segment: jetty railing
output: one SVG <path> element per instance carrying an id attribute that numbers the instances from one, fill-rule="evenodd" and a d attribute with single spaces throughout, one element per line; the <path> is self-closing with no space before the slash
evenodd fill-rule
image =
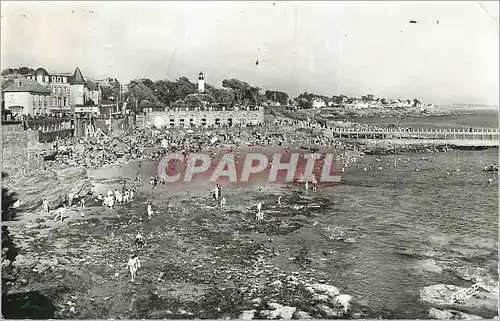
<path id="1" fill-rule="evenodd" d="M 324 130 L 330 131 L 334 137 L 345 138 L 368 139 L 405 139 L 430 140 L 434 139 L 449 140 L 499 140 L 499 134 L 498 129 L 439 129 L 441 128 L 423 129 L 395 128 L 376 129 L 329 127 Z"/>

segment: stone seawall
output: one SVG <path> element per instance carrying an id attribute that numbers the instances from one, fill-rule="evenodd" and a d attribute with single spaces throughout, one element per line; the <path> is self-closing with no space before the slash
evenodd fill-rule
<path id="1" fill-rule="evenodd" d="M 16 181 L 21 177 L 36 169 L 43 167 L 43 159 L 40 154 L 44 148 L 44 144 L 39 143 L 39 131 L 22 131 L 2 131 L 2 171 L 8 174 L 7 182 Z"/>

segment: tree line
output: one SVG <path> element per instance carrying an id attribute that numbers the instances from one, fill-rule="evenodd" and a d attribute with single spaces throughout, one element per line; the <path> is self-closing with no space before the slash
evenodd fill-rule
<path id="1" fill-rule="evenodd" d="M 168 80 L 161 80 L 155 81 L 145 78 L 132 80 L 128 86 L 127 100 L 133 110 L 137 104 L 139 108 L 146 102 L 149 106 L 167 107 L 171 107 L 187 105 L 191 106 L 200 107 L 207 103 L 222 105 L 228 107 L 246 105 L 257 105 L 265 99 L 265 96 L 261 94 L 261 88 L 252 86 L 246 82 L 236 79 L 226 79 L 222 81 L 222 89 L 206 83 L 204 93 L 198 93 L 198 88 L 197 84 L 192 82 L 186 77 L 181 77 L 174 81 Z"/>

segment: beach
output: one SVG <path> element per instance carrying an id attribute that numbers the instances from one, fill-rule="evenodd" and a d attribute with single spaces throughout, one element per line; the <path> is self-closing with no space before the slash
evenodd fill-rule
<path id="1" fill-rule="evenodd" d="M 161 185 L 152 190 L 147 179 L 157 171 L 157 161 L 137 160 L 88 170 L 94 195 L 121 188 L 125 179 L 127 188 L 139 186 L 134 202 L 108 209 L 95 202 L 82 209 L 72 208 L 64 222 L 53 222 L 43 214 L 20 214 L 21 220 L 6 223 L 21 245 L 20 255 L 16 262 L 22 282 L 13 285 L 8 298 L 29 290 L 39 291 L 52 300 L 54 318 L 238 318 L 249 315 L 258 318 L 268 315 L 271 303 L 292 309 L 296 316 L 306 314 L 315 318 L 404 318 L 427 317 L 429 308 L 437 306 L 421 300 L 420 290 L 439 283 L 467 287 L 478 281 L 488 289 L 483 293 L 498 297 L 497 287 L 498 173 L 481 171 L 484 165 L 497 162 L 498 148 L 484 150 L 425 153 L 397 153 L 395 176 L 393 164 L 394 156 L 366 155 L 344 169 L 341 183 L 333 187 L 321 187 L 315 192 L 303 188 L 259 184 L 223 188 L 222 193 L 228 204 L 222 208 L 209 195 L 214 183 L 208 181 L 182 188 Z M 308 291 L 314 283 L 333 287 L 353 298 L 346 313 L 339 313 L 322 294 Z M 496 306 L 490 299 L 473 306 L 460 306 L 461 311 L 486 318 L 496 315 Z M 125 266 L 127 258 L 134 253 L 138 253 L 142 266 L 136 282 L 130 283 Z M 132 243 L 138 231 L 146 238 L 146 246 L 138 250 Z M 263 202 L 264 222 L 255 221 L 256 202 Z M 148 202 L 152 202 L 155 214 L 147 220 L 146 209 Z M 133 183 L 138 170 L 144 182 Z M 280 206 L 277 202 L 278 196 L 282 197 Z"/>

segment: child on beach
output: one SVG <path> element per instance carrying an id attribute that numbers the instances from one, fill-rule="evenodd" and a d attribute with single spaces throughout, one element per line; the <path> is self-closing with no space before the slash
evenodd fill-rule
<path id="1" fill-rule="evenodd" d="M 138 233 L 135 238 L 135 245 L 138 246 L 143 246 L 144 244 L 144 240 L 143 236 L 139 233 Z"/>

